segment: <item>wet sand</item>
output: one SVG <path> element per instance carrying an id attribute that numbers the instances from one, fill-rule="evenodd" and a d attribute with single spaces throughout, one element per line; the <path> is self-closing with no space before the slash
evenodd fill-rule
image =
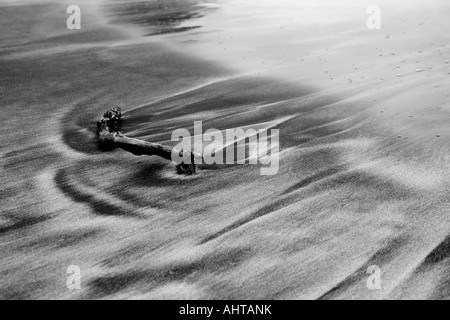
<path id="1" fill-rule="evenodd" d="M 159 25 L 154 14 L 147 25 L 135 21 L 135 15 L 123 15 L 88 4 L 81 6 L 87 14 L 80 32 L 65 31 L 65 4 L 38 4 L 1 8 L 0 19 L 4 32 L 0 38 L 0 90 L 3 119 L 0 138 L 1 190 L 0 238 L 2 257 L 0 264 L 0 299 L 363 299 L 448 298 L 449 229 L 448 138 L 449 109 L 446 35 L 441 35 L 447 5 L 443 7 L 432 23 L 426 19 L 402 36 L 403 26 L 391 26 L 392 43 L 386 43 L 386 33 L 374 35 L 373 42 L 349 28 L 348 16 L 295 43 L 292 33 L 271 25 L 272 39 L 255 38 L 242 31 L 239 46 L 231 30 L 222 31 L 223 8 L 199 14 L 196 2 L 183 5 L 170 23 Z M 172 131 L 177 128 L 192 129 L 194 121 L 203 121 L 203 128 L 259 127 L 263 123 L 280 130 L 280 173 L 274 176 L 260 176 L 260 165 L 202 167 L 197 175 L 188 177 L 178 174 L 173 164 L 154 158 L 133 156 L 119 150 L 108 153 L 98 152 L 95 139 L 95 120 L 112 105 L 124 109 L 124 132 L 133 137 L 169 144 Z M 80 265 L 82 272 L 82 291 L 69 291 L 66 286 L 68 265 Z M 367 290 L 367 268 L 375 264 L 382 269 L 382 291 Z M 319 34 L 337 26 L 342 34 L 332 42 Z M 406 22 L 418 18 L 414 9 L 405 15 Z M 419 38 L 420 54 L 408 37 Z M 111 15 L 122 17 L 121 25 L 111 23 Z M 194 20 L 179 18 L 191 9 Z M 141 8 L 139 19 L 149 13 Z M 416 72 L 418 59 L 423 72 Z M 284 51 L 266 49 L 284 46 Z M 436 39 L 432 46 L 426 36 Z"/>

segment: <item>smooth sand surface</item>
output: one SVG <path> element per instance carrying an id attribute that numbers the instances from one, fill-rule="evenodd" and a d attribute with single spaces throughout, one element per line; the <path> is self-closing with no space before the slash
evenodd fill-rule
<path id="1" fill-rule="evenodd" d="M 423 5 L 402 1 L 394 6 L 383 0 L 383 30 L 371 31 L 365 27 L 367 2 L 347 1 L 342 7 L 325 0 L 309 7 L 302 1 L 261 2 L 233 0 L 202 6 L 188 0 L 169 24 L 161 17 L 168 8 L 158 7 L 148 24 L 141 25 L 142 15 L 118 15 L 111 7 L 83 3 L 83 30 L 71 32 L 65 28 L 67 6 L 62 2 L 3 5 L 0 11 L 0 88 L 2 119 L 0 142 L 1 165 L 0 208 L 0 298 L 7 299 L 214 299 L 371 299 L 448 298 L 450 253 L 449 176 L 449 68 L 448 2 L 435 0 Z M 96 149 L 95 121 L 112 105 L 124 109 L 124 134 L 150 141 L 170 144 L 171 133 L 178 128 L 193 129 L 193 121 L 203 121 L 203 128 L 270 127 L 280 129 L 280 172 L 274 176 L 260 176 L 260 165 L 203 166 L 197 175 L 189 177 L 178 174 L 174 165 L 158 158 L 136 157 L 119 150 L 105 154 Z M 67 268 L 70 264 L 82 267 L 82 291 L 67 290 Z M 374 265 L 382 269 L 382 290 L 367 290 L 368 267 Z M 185 20 L 180 12 L 190 12 L 192 16 Z"/>

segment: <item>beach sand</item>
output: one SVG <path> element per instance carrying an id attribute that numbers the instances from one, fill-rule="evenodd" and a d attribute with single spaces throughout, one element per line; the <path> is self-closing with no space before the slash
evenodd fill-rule
<path id="1" fill-rule="evenodd" d="M 103 3 L 82 2 L 83 26 L 78 32 L 65 29 L 67 3 L 28 2 L 3 5 L 0 11 L 0 92 L 3 118 L 0 139 L 0 211 L 0 299 L 440 299 L 449 297 L 450 230 L 449 201 L 449 67 L 448 4 L 444 1 L 431 1 L 427 6 L 401 0 L 394 6 L 383 0 L 383 30 L 372 31 L 365 26 L 367 2 L 346 1 L 340 8 L 325 0 L 313 6 L 286 0 L 276 7 L 272 1 L 237 1 L 206 3 L 169 1 L 149 8 Z M 96 120 L 113 105 L 124 109 L 123 133 L 140 139 L 174 145 L 170 136 L 177 127 L 193 130 L 194 121 L 203 121 L 203 128 L 266 127 L 280 129 L 280 170 L 276 176 L 260 176 L 261 165 L 202 166 L 196 176 L 179 175 L 172 163 L 153 157 L 137 157 L 122 151 L 100 152 L 96 143 Z M 367 290 L 368 267 L 377 265 L 382 271 L 382 290 Z M 67 290 L 67 270 L 72 265 L 82 268 L 81 290 Z"/>

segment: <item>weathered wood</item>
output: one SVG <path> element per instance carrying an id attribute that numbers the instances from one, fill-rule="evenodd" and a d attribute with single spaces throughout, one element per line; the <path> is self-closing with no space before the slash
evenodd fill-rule
<path id="1" fill-rule="evenodd" d="M 183 159 L 182 163 L 177 164 L 179 167 L 185 174 L 190 175 L 195 174 L 196 170 L 195 159 L 202 159 L 201 156 L 193 152 L 186 150 L 179 150 L 175 148 L 128 137 L 119 132 L 122 119 L 122 116 L 120 108 L 115 108 L 106 112 L 98 122 L 99 147 L 104 150 L 110 150 L 114 148 L 119 148 L 138 156 L 158 156 L 170 161 L 175 158 L 179 158 Z"/>

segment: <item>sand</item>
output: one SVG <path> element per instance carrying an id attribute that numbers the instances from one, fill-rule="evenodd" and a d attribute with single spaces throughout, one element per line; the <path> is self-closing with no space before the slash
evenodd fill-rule
<path id="1" fill-rule="evenodd" d="M 366 3 L 348 1 L 346 6 L 337 7 L 326 0 L 306 9 L 288 0 L 274 9 L 272 2 L 233 1 L 200 7 L 194 2 L 186 2 L 182 9 L 193 16 L 166 23 L 157 15 L 145 26 L 125 15 L 116 20 L 112 7 L 83 2 L 83 29 L 75 32 L 65 29 L 65 4 L 35 2 L 11 6 L 4 4 L 0 11 L 0 95 L 2 99 L 0 217 L 1 262 L 0 299 L 367 299 L 448 298 L 449 251 L 448 141 L 449 85 L 447 20 L 449 5 L 443 1 L 432 1 L 432 5 L 381 3 L 387 6 L 384 29 L 370 32 L 365 26 Z M 107 153 L 96 150 L 95 121 L 112 105 L 124 109 L 124 132 L 132 137 L 168 144 L 174 128 L 193 129 L 193 121 L 203 121 L 203 128 L 259 127 L 264 123 L 280 130 L 280 172 L 274 176 L 260 176 L 260 166 L 247 165 L 203 166 L 197 175 L 189 177 L 178 174 L 173 164 L 156 158 L 134 156 L 119 150 Z M 382 290 L 367 290 L 367 267 L 375 265 L 382 269 Z M 71 264 L 82 268 L 81 291 L 66 288 L 67 269 Z M 289 16 L 293 5 L 300 14 Z"/>

